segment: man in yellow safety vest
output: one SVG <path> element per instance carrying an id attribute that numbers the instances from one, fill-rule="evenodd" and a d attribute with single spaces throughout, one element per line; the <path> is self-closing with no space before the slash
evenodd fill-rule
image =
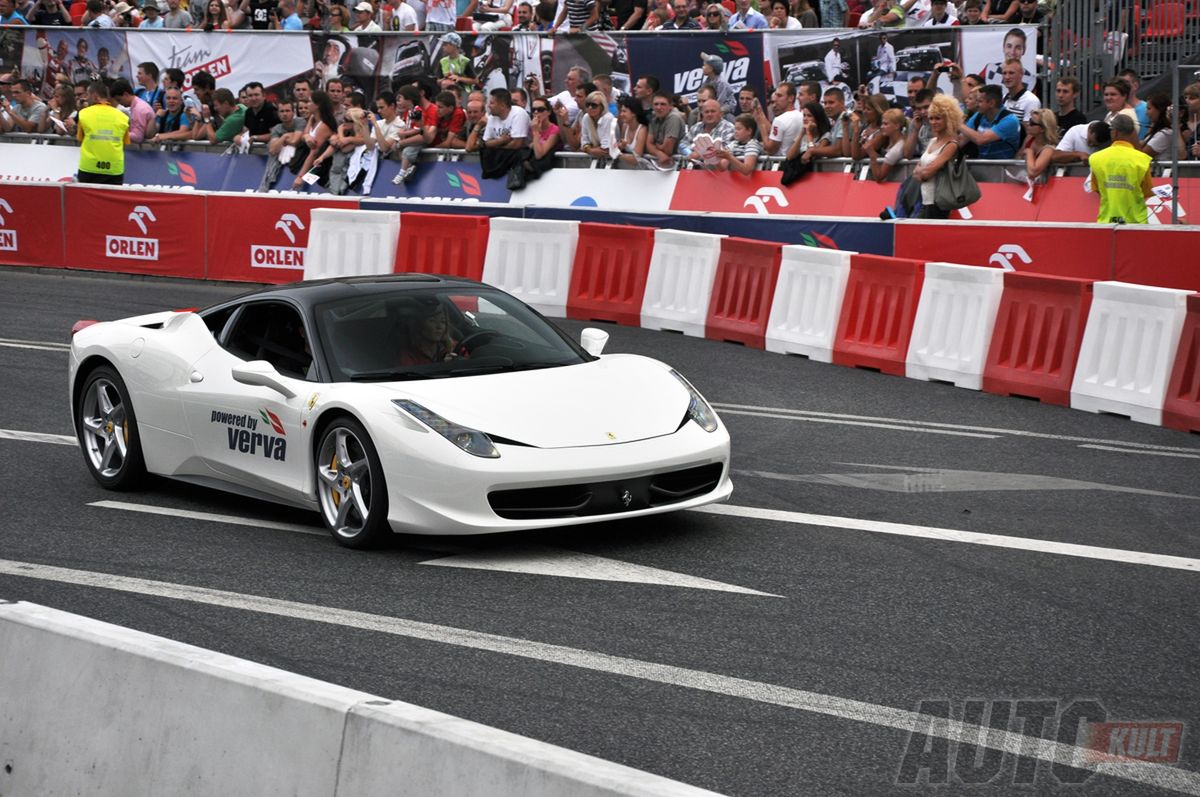
<path id="1" fill-rule="evenodd" d="M 1100 207 L 1097 223 L 1110 223 L 1146 224 L 1148 216 L 1146 200 L 1154 192 L 1150 172 L 1152 157 L 1135 149 L 1137 138 L 1137 124 L 1126 115 L 1116 114 L 1110 122 L 1113 142 L 1111 146 L 1090 156 L 1091 184 L 1100 197 Z"/>
<path id="2" fill-rule="evenodd" d="M 114 107 L 109 90 L 104 82 L 97 80 L 88 85 L 88 106 L 79 111 L 77 137 L 81 144 L 80 157 L 77 180 L 81 183 L 122 185 L 124 176 L 124 146 L 130 142 L 129 130 L 130 118 Z"/>

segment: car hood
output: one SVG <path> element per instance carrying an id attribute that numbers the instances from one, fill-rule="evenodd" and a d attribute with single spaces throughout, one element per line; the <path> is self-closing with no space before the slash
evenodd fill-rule
<path id="1" fill-rule="evenodd" d="M 409 398 L 450 421 L 502 438 L 540 448 L 555 448 L 617 444 L 675 433 L 684 418 L 690 399 L 688 392 L 663 363 L 636 355 L 611 355 L 588 363 L 521 372 L 388 384 L 387 389 L 397 398 Z"/>

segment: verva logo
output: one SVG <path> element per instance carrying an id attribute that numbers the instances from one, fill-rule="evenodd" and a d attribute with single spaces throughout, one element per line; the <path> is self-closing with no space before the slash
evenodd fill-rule
<path id="1" fill-rule="evenodd" d="M 18 238 L 16 230 L 4 229 L 6 222 L 5 212 L 9 214 L 13 213 L 13 209 L 5 199 L 0 198 L 0 251 L 17 251 L 18 246 L 17 242 Z"/>
<path id="2" fill-rule="evenodd" d="M 477 180 L 473 176 L 458 170 L 457 172 L 447 175 L 448 182 L 450 186 L 461 191 L 468 196 L 478 197 L 482 195 L 482 190 Z"/>
<path id="3" fill-rule="evenodd" d="M 1008 272 L 1017 270 L 1013 264 L 1014 259 L 1019 260 L 1022 265 L 1031 265 L 1033 260 L 1023 247 L 1017 244 L 1004 244 L 999 247 L 997 251 L 990 256 L 988 264 L 998 266 Z"/>
<path id="4" fill-rule="evenodd" d="M 155 238 L 106 235 L 105 248 L 105 257 L 116 259 L 147 260 L 154 261 L 159 259 L 159 240 Z M 136 205 L 129 214 L 128 220 L 137 226 L 143 236 L 148 236 L 150 225 L 158 221 L 152 209 L 144 205 Z"/>
<path id="5" fill-rule="evenodd" d="M 721 76 L 727 81 L 734 90 L 740 90 L 746 83 L 750 68 L 750 57 L 742 57 L 728 60 L 728 53 L 721 53 L 725 62 L 725 66 Z M 704 76 L 702 68 L 698 67 L 688 71 L 675 73 L 673 77 L 675 94 L 682 95 L 696 92 L 704 82 Z"/>
<path id="6" fill-rule="evenodd" d="M 303 231 L 307 228 L 297 214 L 285 213 L 275 222 L 274 229 L 280 230 L 293 246 L 265 245 L 250 245 L 250 264 L 252 268 L 278 268 L 303 271 L 305 247 L 293 245 L 297 243 L 296 231 Z"/>
<path id="7" fill-rule="evenodd" d="M 768 206 L 772 200 L 782 209 L 789 207 L 789 202 L 781 189 L 773 186 L 766 186 L 758 189 L 755 193 L 744 200 L 743 207 L 752 207 L 757 214 L 768 216 L 771 212 Z"/>

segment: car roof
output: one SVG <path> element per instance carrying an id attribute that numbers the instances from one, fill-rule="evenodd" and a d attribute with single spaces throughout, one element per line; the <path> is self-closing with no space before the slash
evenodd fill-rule
<path id="1" fill-rule="evenodd" d="M 404 273 L 400 274 L 343 277 L 305 281 L 266 287 L 238 296 L 213 307 L 226 307 L 260 298 L 273 298 L 292 301 L 307 308 L 330 301 L 378 292 L 380 288 L 389 288 L 398 292 L 432 287 L 463 288 L 475 291 L 491 287 L 480 282 L 454 276 L 427 274 Z"/>

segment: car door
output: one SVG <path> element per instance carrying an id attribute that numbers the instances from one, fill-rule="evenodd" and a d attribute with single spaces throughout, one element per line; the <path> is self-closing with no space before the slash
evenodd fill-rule
<path id="1" fill-rule="evenodd" d="M 309 435 L 301 420 L 302 410 L 314 391 L 313 363 L 301 312 L 288 301 L 264 300 L 246 303 L 231 319 L 220 339 L 220 345 L 194 363 L 191 384 L 183 390 L 183 400 L 189 428 L 200 458 L 222 478 L 244 488 L 294 500 L 307 491 L 310 476 L 306 441 Z"/>

